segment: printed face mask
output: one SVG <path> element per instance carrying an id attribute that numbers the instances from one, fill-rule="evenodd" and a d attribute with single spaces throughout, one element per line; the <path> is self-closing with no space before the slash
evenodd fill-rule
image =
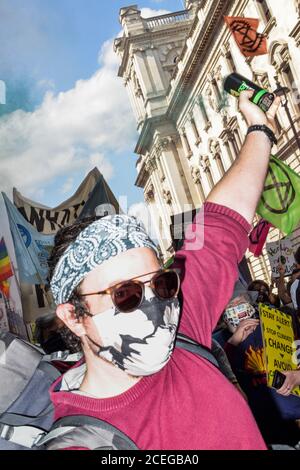
<path id="1" fill-rule="evenodd" d="M 157 372 L 163 368 L 170 359 L 174 346 L 179 319 L 180 309 L 178 299 L 162 300 L 156 297 L 149 287 L 145 287 L 145 296 L 143 302 L 137 310 L 127 313 L 119 312 L 115 306 L 99 314 L 93 315 L 93 321 L 101 338 L 102 346 L 98 345 L 99 349 L 97 353 L 99 357 L 107 360 L 133 376 L 146 376 Z"/>
<path id="2" fill-rule="evenodd" d="M 239 325 L 240 321 L 253 317 L 255 313 L 255 309 L 251 304 L 247 302 L 243 302 L 238 304 L 234 306 L 232 306 L 226 309 L 223 315 L 223 319 L 224 321 L 231 331 L 234 331 L 237 327 Z"/>

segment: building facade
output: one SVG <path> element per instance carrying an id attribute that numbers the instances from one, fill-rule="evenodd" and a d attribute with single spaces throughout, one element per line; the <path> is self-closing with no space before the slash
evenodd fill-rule
<path id="1" fill-rule="evenodd" d="M 295 131 L 300 134 L 300 0 L 271 1 L 263 0 L 186 0 L 185 10 L 151 18 L 143 18 L 136 4 L 120 9 L 120 22 L 124 30 L 123 37 L 115 39 L 114 48 L 120 59 L 119 76 L 123 78 L 136 119 L 139 136 L 135 151 L 137 155 L 137 176 L 136 185 L 142 188 L 159 238 L 161 249 L 165 259 L 172 255 L 172 239 L 170 229 L 172 216 L 200 207 L 210 191 L 232 164 L 239 153 L 247 128 L 245 121 L 239 112 L 237 99 L 224 94 L 222 85 L 224 77 L 235 70 L 265 88 L 275 91 L 279 84 L 289 88 L 288 98 L 290 111 Z M 260 18 L 259 31 L 267 34 L 268 54 L 246 59 L 241 53 L 223 19 L 224 15 Z M 292 126 L 284 108 L 281 107 L 277 117 L 278 145 L 274 153 L 292 167 L 296 172 L 300 173 L 300 153 Z M 269 263 L 265 252 L 258 259 L 247 253 L 248 264 L 253 278 L 263 278 L 269 281 Z M 269 240 L 275 240 L 281 235 L 276 228 L 269 233 Z M 294 243 L 300 243 L 300 230 L 294 233 Z"/>

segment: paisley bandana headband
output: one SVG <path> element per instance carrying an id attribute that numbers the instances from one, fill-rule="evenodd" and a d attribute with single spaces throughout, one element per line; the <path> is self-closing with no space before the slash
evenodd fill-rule
<path id="1" fill-rule="evenodd" d="M 144 228 L 135 218 L 125 215 L 109 215 L 98 220 L 92 223 L 82 231 L 76 239 L 66 250 L 57 263 L 50 285 L 54 300 L 57 305 L 67 302 L 70 298 L 73 291 L 88 273 L 108 259 L 121 253 L 133 248 L 147 247 L 153 249 L 158 257 L 159 255 L 156 245 L 149 237 Z"/>

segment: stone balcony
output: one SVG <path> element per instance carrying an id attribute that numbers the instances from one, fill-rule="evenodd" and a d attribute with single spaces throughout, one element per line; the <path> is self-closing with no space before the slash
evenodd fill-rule
<path id="1" fill-rule="evenodd" d="M 144 23 L 147 30 L 153 30 L 162 28 L 167 27 L 176 23 L 180 23 L 190 21 L 193 19 L 190 11 L 186 10 L 181 11 L 167 14 L 148 18 L 143 18 Z"/>

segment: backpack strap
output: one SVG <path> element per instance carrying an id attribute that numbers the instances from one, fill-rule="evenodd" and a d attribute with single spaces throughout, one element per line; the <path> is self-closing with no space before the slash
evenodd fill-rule
<path id="1" fill-rule="evenodd" d="M 35 448 L 39 449 L 56 450 L 74 447 L 83 447 L 92 450 L 139 450 L 134 442 L 126 435 L 118 429 L 106 422 L 96 418 L 83 415 L 69 416 L 60 419 L 52 426 L 51 431 L 40 436 L 35 442 Z"/>
<path id="2" fill-rule="evenodd" d="M 212 353 L 210 349 L 202 345 L 191 338 L 187 336 L 182 333 L 178 332 L 176 337 L 176 341 L 175 346 L 186 350 L 191 352 L 205 359 L 215 366 L 215 367 L 219 369 L 219 365 L 215 357 Z"/>
<path id="3" fill-rule="evenodd" d="M 83 353 L 82 352 L 74 353 L 70 354 L 68 350 L 64 350 L 66 351 L 59 351 L 46 355 L 43 356 L 42 361 L 48 363 L 46 362 L 51 363 L 52 361 L 67 362 L 77 362 L 83 357 Z"/>
<path id="4" fill-rule="evenodd" d="M 0 438 L 23 447 L 29 448 L 29 449 L 33 447 L 35 442 L 40 436 L 44 434 L 44 432 L 42 429 L 32 426 L 12 426 L 4 424 L 0 424 Z"/>
<path id="5" fill-rule="evenodd" d="M 5 332 L 6 333 L 0 333 L 0 370 L 1 382 L 6 385 L 0 388 L 0 414 L 7 410 L 17 399 L 22 393 L 32 378 L 41 361 L 42 353 L 31 345 L 9 333 Z"/>

